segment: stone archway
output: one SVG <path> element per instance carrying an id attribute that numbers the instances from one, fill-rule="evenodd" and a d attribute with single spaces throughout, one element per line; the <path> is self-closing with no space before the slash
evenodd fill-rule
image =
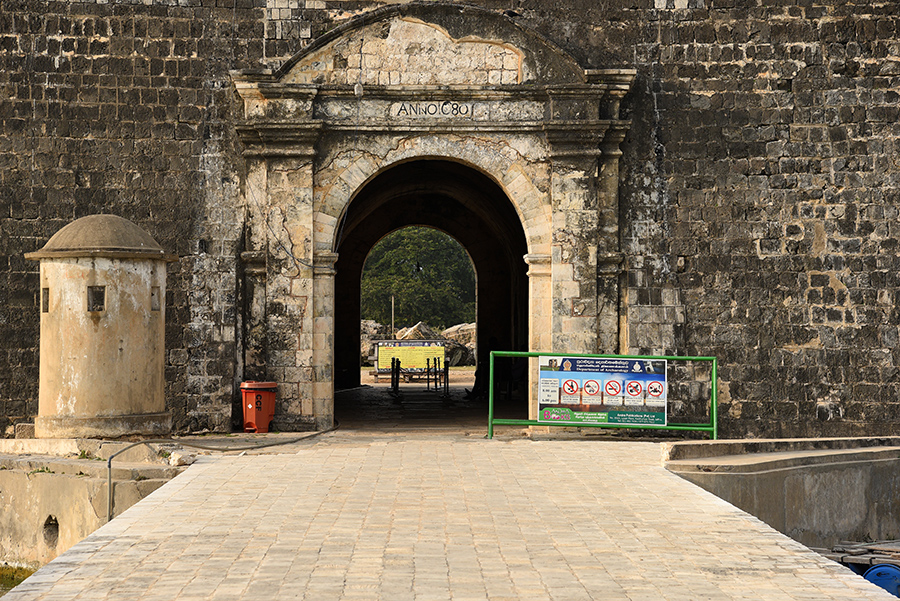
<path id="1" fill-rule="evenodd" d="M 527 266 L 523 259 L 527 252 L 527 244 L 520 220 L 508 198 L 494 182 L 473 168 L 445 160 L 424 159 L 395 165 L 366 184 L 350 204 L 341 224 L 337 246 L 339 258 L 336 265 L 335 350 L 335 381 L 338 388 L 359 386 L 359 349 L 360 277 L 366 256 L 375 243 L 390 232 L 411 225 L 431 226 L 453 236 L 469 253 L 477 273 L 478 322 L 483 325 L 479 328 L 478 343 L 483 353 L 490 339 L 496 339 L 499 349 L 528 349 L 528 289 Z"/>
<path id="2" fill-rule="evenodd" d="M 517 223 L 522 239 L 501 249 L 527 263 L 528 349 L 578 352 L 615 351 L 618 343 L 618 274 L 620 265 L 617 198 L 619 145 L 629 125 L 618 118 L 619 104 L 636 74 L 630 70 L 585 70 L 562 51 L 502 15 L 472 7 L 434 3 L 412 3 L 375 10 L 324 35 L 275 72 L 238 74 L 233 81 L 243 103 L 243 120 L 236 125 L 248 159 L 245 192 L 247 211 L 246 248 L 244 254 L 242 352 L 244 378 L 270 378 L 280 383 L 276 427 L 287 430 L 329 427 L 332 423 L 336 358 L 335 287 L 336 268 L 355 271 L 361 247 L 342 247 L 342 230 L 358 221 L 356 208 L 387 207 L 386 222 L 404 220 L 396 213 L 411 206 L 403 184 L 391 181 L 422 166 L 434 167 L 441 176 L 424 189 L 459 219 L 478 207 L 470 201 L 479 186 L 504 201 L 509 209 L 500 223 Z M 440 211 L 416 211 L 418 222 L 436 219 Z M 451 185 L 454 178 L 482 182 L 477 185 Z"/>

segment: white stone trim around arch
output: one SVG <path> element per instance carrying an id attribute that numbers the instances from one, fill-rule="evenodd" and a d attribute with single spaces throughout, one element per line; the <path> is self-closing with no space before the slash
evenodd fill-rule
<path id="1" fill-rule="evenodd" d="M 508 137 L 502 140 L 482 136 L 444 135 L 426 135 L 384 140 L 384 154 L 373 154 L 371 146 L 365 150 L 349 148 L 334 153 L 326 165 L 316 170 L 313 207 L 316 252 L 337 252 L 340 222 L 356 195 L 376 176 L 399 164 L 414 160 L 437 159 L 459 162 L 486 175 L 498 185 L 513 205 L 524 232 L 529 253 L 550 253 L 552 219 L 549 186 L 549 166 L 539 140 L 515 140 L 522 149 L 515 149 Z M 529 156 L 519 150 L 538 150 L 537 156 Z"/>

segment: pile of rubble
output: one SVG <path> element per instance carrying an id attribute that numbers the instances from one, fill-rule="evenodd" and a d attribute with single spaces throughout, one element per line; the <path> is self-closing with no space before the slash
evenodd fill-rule
<path id="1" fill-rule="evenodd" d="M 363 365 L 371 365 L 374 359 L 375 351 L 375 342 L 383 340 L 440 340 L 445 341 L 445 359 L 448 365 L 455 366 L 476 365 L 476 324 L 472 323 L 459 324 L 446 329 L 439 333 L 423 322 L 419 322 L 413 326 L 400 329 L 391 337 L 390 327 L 371 320 L 361 320 L 360 331 L 360 351 Z"/>

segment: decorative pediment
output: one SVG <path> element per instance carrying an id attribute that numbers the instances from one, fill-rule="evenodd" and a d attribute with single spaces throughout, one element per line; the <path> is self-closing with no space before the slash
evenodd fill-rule
<path id="1" fill-rule="evenodd" d="M 439 25 L 408 17 L 399 16 L 390 20 L 367 25 L 301 57 L 280 80 L 286 84 L 390 86 L 395 85 L 501 85 L 520 84 L 534 78 L 522 50 L 507 43 L 470 36 L 460 39 L 453 38 L 448 31 Z"/>
<path id="2" fill-rule="evenodd" d="M 547 139 L 555 156 L 580 156 L 601 153 L 599 145 L 619 145 L 628 124 L 619 120 L 619 103 L 630 88 L 636 71 L 627 69 L 585 70 L 573 57 L 533 31 L 522 27 L 502 13 L 476 7 L 429 2 L 415 2 L 378 9 L 353 19 L 317 39 L 275 71 L 234 73 L 234 84 L 243 101 L 243 122 L 236 126 L 248 153 L 313 155 L 315 142 L 323 132 L 340 131 L 458 133 L 468 131 L 520 134 L 531 132 Z"/>
<path id="3" fill-rule="evenodd" d="M 289 60 L 274 74 L 281 82 L 326 85 L 458 85 L 573 84 L 585 82 L 584 70 L 572 57 L 547 40 L 501 13 L 472 6 L 463 6 L 438 2 L 412 2 L 375 10 L 353 19 L 322 36 Z"/>

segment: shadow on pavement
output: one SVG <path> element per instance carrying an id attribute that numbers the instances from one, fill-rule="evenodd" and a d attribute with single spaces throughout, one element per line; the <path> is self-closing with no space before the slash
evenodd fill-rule
<path id="1" fill-rule="evenodd" d="M 468 399 L 466 394 L 467 388 L 466 384 L 450 385 L 449 395 L 444 395 L 442 391 L 427 390 L 424 383 L 401 383 L 399 393 L 393 393 L 388 385 L 367 385 L 335 393 L 335 416 L 342 430 L 391 430 L 396 429 L 435 430 L 462 429 L 467 431 L 475 429 L 487 430 L 488 408 L 487 399 Z M 513 395 L 511 400 L 501 395 L 495 398 L 495 417 L 527 418 L 527 403 L 522 393 Z"/>

